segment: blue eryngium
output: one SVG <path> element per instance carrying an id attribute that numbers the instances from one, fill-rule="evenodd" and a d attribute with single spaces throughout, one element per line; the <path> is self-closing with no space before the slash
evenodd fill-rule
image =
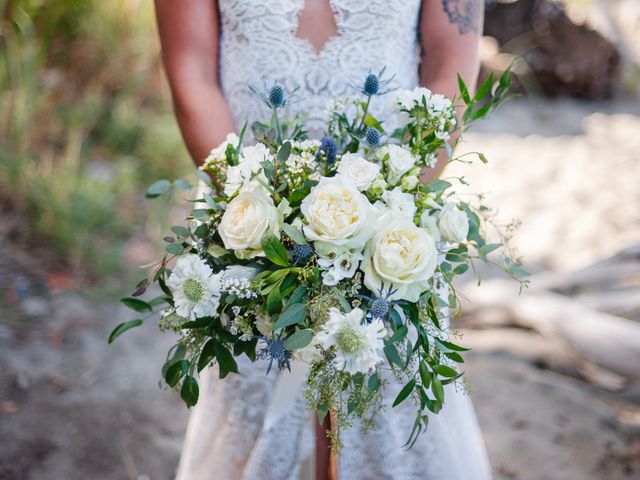
<path id="1" fill-rule="evenodd" d="M 379 95 L 383 95 L 393 90 L 393 88 L 389 88 L 391 83 L 395 77 L 395 75 L 385 79 L 385 74 L 386 66 L 377 73 L 375 73 L 370 69 L 365 78 L 363 83 L 351 83 L 351 86 L 365 95 L 369 97 Z"/>
<path id="2" fill-rule="evenodd" d="M 337 146 L 335 141 L 330 137 L 325 137 L 321 139 L 321 144 L 318 150 L 318 156 L 323 155 L 327 166 L 332 166 L 335 162 L 337 151 Z"/>
<path id="3" fill-rule="evenodd" d="M 275 335 L 271 338 L 261 337 L 257 337 L 267 344 L 257 352 L 257 358 L 263 360 L 269 360 L 268 368 L 266 373 L 269 374 L 275 360 L 280 371 L 286 368 L 290 371 L 290 362 L 291 352 L 287 351 L 284 345 L 284 329 L 277 336 Z"/>
<path id="4" fill-rule="evenodd" d="M 365 139 L 368 144 L 372 146 L 376 146 L 379 145 L 381 137 L 380 132 L 376 129 L 372 127 L 367 127 L 366 131 L 365 132 Z"/>
<path id="5" fill-rule="evenodd" d="M 285 92 L 282 86 L 276 84 L 270 89 L 268 99 L 269 97 L 269 102 L 273 108 L 278 108 L 284 106 L 285 102 Z"/>
<path id="6" fill-rule="evenodd" d="M 369 304 L 366 319 L 370 322 L 378 318 L 384 321 L 387 321 L 392 309 L 398 302 L 390 300 L 390 297 L 396 293 L 398 289 L 393 289 L 391 286 L 385 290 L 385 284 L 382 283 L 375 297 L 366 296 L 362 295 L 358 295 L 359 298 L 368 301 Z"/>
<path id="7" fill-rule="evenodd" d="M 379 90 L 380 84 L 379 77 L 375 74 L 369 73 L 365 80 L 363 91 L 364 94 L 369 96 L 377 94 Z"/>
<path id="8" fill-rule="evenodd" d="M 306 243 L 301 245 L 297 244 L 291 249 L 292 259 L 294 265 L 298 265 L 303 263 L 307 261 L 311 256 L 313 254 L 313 250 L 310 244 Z"/>

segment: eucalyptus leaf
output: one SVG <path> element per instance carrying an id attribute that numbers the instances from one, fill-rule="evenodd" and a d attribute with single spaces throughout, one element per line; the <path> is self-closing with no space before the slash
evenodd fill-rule
<path id="1" fill-rule="evenodd" d="M 184 179 L 176 179 L 173 183 L 174 186 L 182 190 L 190 190 L 192 187 L 191 183 L 188 180 Z"/>
<path id="2" fill-rule="evenodd" d="M 299 245 L 303 245 L 307 243 L 307 242 L 302 232 L 299 228 L 293 226 L 286 223 L 282 225 L 282 229 L 289 238 Z"/>
<path id="3" fill-rule="evenodd" d="M 300 349 L 306 347 L 312 340 L 314 335 L 312 330 L 308 329 L 300 329 L 295 332 L 284 341 L 284 345 L 287 350 L 291 350 Z"/>
<path id="4" fill-rule="evenodd" d="M 276 322 L 273 328 L 275 330 L 286 327 L 291 325 L 300 324 L 303 322 L 306 316 L 307 309 L 305 304 L 301 303 L 295 303 L 290 305 L 289 305 L 287 309 L 282 313 Z"/>
<path id="5" fill-rule="evenodd" d="M 162 179 L 155 182 L 150 186 L 148 188 L 146 194 L 147 198 L 154 198 L 168 192 L 171 188 L 171 181 L 164 179 Z"/>
<path id="6" fill-rule="evenodd" d="M 168 367 L 165 373 L 165 380 L 170 387 L 177 385 L 181 378 L 188 372 L 190 365 L 187 360 L 182 359 L 175 362 Z"/>

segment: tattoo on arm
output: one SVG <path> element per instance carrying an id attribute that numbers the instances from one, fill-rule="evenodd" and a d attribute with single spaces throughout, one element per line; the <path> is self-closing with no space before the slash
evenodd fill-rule
<path id="1" fill-rule="evenodd" d="M 458 30 L 461 35 L 471 32 L 479 34 L 480 17 L 482 12 L 483 0 L 442 0 L 442 7 L 448 18 L 450 23 L 458 26 Z"/>

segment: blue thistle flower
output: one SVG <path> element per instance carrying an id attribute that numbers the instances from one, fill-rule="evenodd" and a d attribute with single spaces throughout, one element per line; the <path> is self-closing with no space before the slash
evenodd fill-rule
<path id="1" fill-rule="evenodd" d="M 306 262 L 313 253 L 313 250 L 310 244 L 306 243 L 301 245 L 297 244 L 291 249 L 293 263 L 296 265 Z"/>
<path id="2" fill-rule="evenodd" d="M 372 70 L 369 71 L 363 83 L 351 83 L 352 88 L 369 97 L 376 95 L 383 95 L 393 90 L 393 88 L 388 88 L 391 83 L 394 79 L 395 75 L 385 79 L 385 73 L 386 67 L 383 67 L 377 74 L 372 72 Z"/>
<path id="3" fill-rule="evenodd" d="M 380 85 L 379 77 L 373 73 L 369 73 L 366 78 L 364 84 L 363 93 L 368 96 L 374 95 L 378 93 Z"/>
<path id="4" fill-rule="evenodd" d="M 371 146 L 375 146 L 379 145 L 381 137 L 380 132 L 376 129 L 372 127 L 367 127 L 366 131 L 365 132 L 365 138 L 367 143 Z"/>
<path id="5" fill-rule="evenodd" d="M 318 158 L 322 154 L 324 154 L 325 159 L 327 166 L 332 166 L 335 162 L 337 151 L 337 145 L 335 141 L 330 137 L 324 136 L 321 141 L 321 144 L 318 150 Z"/>
<path id="6" fill-rule="evenodd" d="M 270 339 L 265 337 L 256 337 L 265 343 L 265 346 L 256 353 L 256 358 L 263 360 L 269 360 L 269 362 L 266 374 L 267 374 L 268 376 L 275 360 L 279 369 L 282 370 L 286 367 L 290 372 L 290 364 L 291 352 L 287 350 L 284 344 L 284 331 L 282 331 L 277 335 Z"/>
<path id="7" fill-rule="evenodd" d="M 366 317 L 368 321 L 372 321 L 377 318 L 379 318 L 384 321 L 388 320 L 389 315 L 392 309 L 399 301 L 391 301 L 390 297 L 396 293 L 398 289 L 393 289 L 390 287 L 385 290 L 385 284 L 382 282 L 376 297 L 371 297 L 363 295 L 358 295 L 359 298 L 369 301 L 369 308 Z"/>
<path id="8" fill-rule="evenodd" d="M 267 85 L 263 77 L 262 88 L 257 88 L 251 85 L 248 86 L 251 92 L 267 105 L 271 109 L 281 108 L 288 104 L 294 103 L 294 95 L 298 88 L 290 90 L 277 82 L 273 83 L 269 88 Z"/>
<path id="9" fill-rule="evenodd" d="M 272 108 L 276 108 L 283 107 L 285 103 L 285 92 L 283 87 L 277 84 L 272 86 L 269 92 L 269 103 L 271 104 Z"/>

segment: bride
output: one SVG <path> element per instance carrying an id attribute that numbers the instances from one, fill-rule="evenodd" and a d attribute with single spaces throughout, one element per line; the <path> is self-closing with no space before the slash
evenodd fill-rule
<path id="1" fill-rule="evenodd" d="M 298 109 L 311 112 L 306 123 L 310 130 L 321 134 L 328 99 L 355 93 L 353 83 L 384 67 L 395 76 L 395 87 L 412 88 L 419 84 L 453 98 L 457 90 L 456 73 L 473 87 L 478 71 L 478 41 L 482 23 L 483 0 L 155 0 L 164 61 L 174 101 L 175 112 L 188 150 L 197 163 L 246 121 L 267 118 L 260 100 L 251 94 L 247 85 L 278 81 L 289 89 L 298 88 L 299 103 L 291 105 L 290 114 Z M 305 478 L 328 479 L 337 469 L 338 478 L 346 480 L 382 479 L 487 480 L 492 476 L 471 400 L 452 386 L 441 414 L 431 416 L 429 428 L 409 451 L 402 448 L 412 427 L 414 413 L 408 401 L 377 416 L 375 428 L 363 434 L 358 425 L 340 432 L 344 445 L 335 464 L 330 469 L 325 429 L 306 412 L 301 380 L 288 373 L 264 375 L 264 371 L 239 361 L 240 373 L 219 381 L 214 367 L 202 373 L 200 401 L 192 412 L 177 476 L 179 480 L 253 479 L 286 480 Z M 385 102 L 379 100 L 374 109 L 377 118 L 385 118 Z M 425 182 L 444 166 L 442 158 L 433 170 L 423 172 Z M 277 408 L 287 401 L 298 408 Z M 398 393 L 389 387 L 389 400 Z"/>

